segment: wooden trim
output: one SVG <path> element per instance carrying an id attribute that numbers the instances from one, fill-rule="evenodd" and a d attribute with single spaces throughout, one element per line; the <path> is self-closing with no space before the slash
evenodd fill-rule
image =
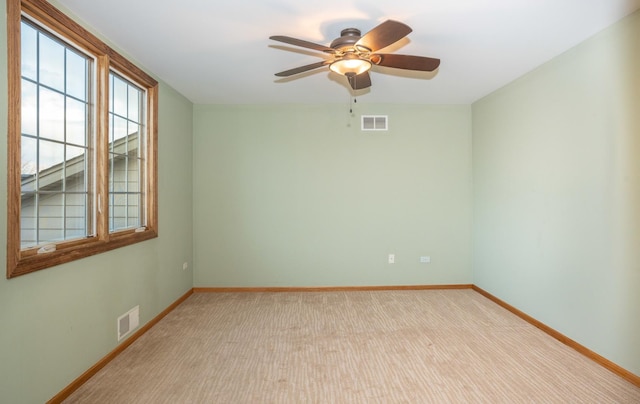
<path id="1" fill-rule="evenodd" d="M 7 278 L 12 278 L 55 266 L 102 253 L 126 246 L 134 244 L 157 237 L 156 233 L 150 230 L 139 232 L 132 229 L 111 234 L 108 242 L 96 240 L 96 237 L 57 244 L 54 252 L 43 254 L 32 254 L 30 250 L 30 255 L 21 257 L 19 262 L 12 268 L 7 268 Z"/>
<path id="2" fill-rule="evenodd" d="M 469 284 L 452 284 L 448 285 L 409 285 L 387 286 L 330 286 L 308 287 L 193 287 L 194 293 L 223 293 L 246 292 L 323 292 L 346 291 L 383 291 L 406 290 L 433 290 L 456 289 L 471 289 L 473 285 Z"/>
<path id="3" fill-rule="evenodd" d="M 20 8 L 29 14 L 45 23 L 61 35 L 83 46 L 93 53 L 96 53 L 108 56 L 114 66 L 119 70 L 123 70 L 135 80 L 142 82 L 149 87 L 157 86 L 157 81 L 123 56 L 109 46 L 82 26 L 45 0 L 9 0 L 12 2 L 20 3 Z"/>
<path id="4" fill-rule="evenodd" d="M 636 386 L 640 387 L 640 376 L 636 375 L 598 354 L 561 333 L 539 321 L 525 313 L 494 296 L 488 292 L 473 284 L 472 289 L 500 306 L 511 312 L 532 325 L 571 348 L 582 354 L 617 375 L 628 381 Z"/>
<path id="5" fill-rule="evenodd" d="M 20 135 L 21 119 L 21 48 L 20 27 L 21 15 L 19 2 L 14 1 L 7 1 L 7 61 L 8 97 L 7 146 L 8 151 L 7 162 L 7 240 L 6 273 L 8 279 L 11 275 L 13 270 L 17 265 L 20 259 L 20 234 L 14 231 L 20 228 L 20 177 L 21 151 L 20 147 L 21 141 Z"/>
<path id="6" fill-rule="evenodd" d="M 119 345 L 113 350 L 71 383 L 47 402 L 49 404 L 54 404 L 61 403 L 106 365 L 155 325 L 163 318 L 193 294 L 193 289 L 189 289 L 184 295 L 179 298 L 169 306 Z"/>
<path id="7" fill-rule="evenodd" d="M 109 171 L 108 167 L 109 163 L 108 152 L 109 130 L 109 60 L 107 56 L 101 55 L 96 58 L 95 75 L 96 79 L 95 92 L 95 110 L 91 112 L 95 120 L 95 144 L 93 145 L 95 164 L 95 173 L 94 177 L 96 194 L 95 199 L 97 206 L 94 206 L 93 212 L 96 216 L 95 225 L 96 225 L 95 232 L 99 239 L 105 242 L 109 241 L 108 195 L 109 187 Z"/>
<path id="8" fill-rule="evenodd" d="M 93 53 L 105 54 L 106 49 L 102 41 L 51 4 L 44 0 L 7 0 L 19 4 L 21 9 L 28 14 L 55 30 L 58 35 L 65 37 L 77 43 L 82 43 L 84 48 Z"/>
<path id="9" fill-rule="evenodd" d="M 146 222 L 148 230 L 157 235 L 159 231 L 158 206 L 158 108 L 159 92 L 157 83 L 147 89 L 147 105 L 146 110 L 147 114 L 146 119 L 147 131 L 148 135 L 146 138 L 146 164 L 145 168 L 146 182 Z"/>

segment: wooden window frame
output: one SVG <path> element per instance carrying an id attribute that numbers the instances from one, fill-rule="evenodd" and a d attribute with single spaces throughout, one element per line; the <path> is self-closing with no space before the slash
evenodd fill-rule
<path id="1" fill-rule="evenodd" d="M 158 236 L 157 175 L 157 134 L 158 82 L 59 10 L 44 0 L 7 0 L 8 66 L 8 151 L 7 184 L 8 191 L 7 214 L 7 278 L 11 278 L 154 238 Z M 23 13 L 50 31 L 85 50 L 95 58 L 95 135 L 95 200 L 100 209 L 94 206 L 93 213 L 96 217 L 94 235 L 87 238 L 57 242 L 55 251 L 38 255 L 38 247 L 22 249 L 20 238 L 21 176 L 21 59 L 20 26 Z M 112 70 L 130 79 L 146 91 L 146 118 L 145 205 L 146 219 L 143 228 L 124 230 L 110 233 L 108 219 L 108 77 Z"/>

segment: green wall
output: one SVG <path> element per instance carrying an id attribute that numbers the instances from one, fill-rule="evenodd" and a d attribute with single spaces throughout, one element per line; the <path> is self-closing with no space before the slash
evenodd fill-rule
<path id="1" fill-rule="evenodd" d="M 473 247 L 473 265 L 474 283 L 546 324 L 636 374 L 640 374 L 640 23 L 640 11 L 473 105 L 474 238 Z"/>
<path id="2" fill-rule="evenodd" d="M 372 105 L 358 103 L 352 118 L 347 104 L 246 106 L 199 105 L 194 107 L 194 233 L 195 286 L 328 286 L 442 284 L 471 283 L 471 111 L 469 106 Z M 361 132 L 360 114 L 389 115 L 388 132 Z M 386 256 L 391 253 L 396 254 L 396 264 L 388 265 Z M 419 256 L 431 256 L 431 264 L 420 264 Z"/>
<path id="3" fill-rule="evenodd" d="M 640 42 L 640 12 L 470 106 L 380 105 L 356 104 L 353 117 L 348 112 L 349 105 L 194 105 L 163 83 L 160 88 L 159 139 L 159 238 L 10 280 L 0 279 L 0 402 L 39 403 L 49 399 L 117 346 L 116 317 L 138 304 L 143 325 L 194 286 L 342 286 L 474 283 L 539 320 L 629 370 L 640 375 L 640 213 L 640 113 Z M 360 114 L 389 115 L 389 132 L 360 132 Z M 6 93 L 6 27 L 0 27 L 0 92 Z M 0 97 L 0 126 L 6 127 L 7 97 Z M 6 167 L 6 133 L 0 134 L 0 164 Z M 6 228 L 6 206 L 0 203 L 0 226 Z M 0 179 L 0 198 L 6 201 L 6 178 Z M 387 264 L 387 254 L 396 253 L 396 264 Z M 430 264 L 419 264 L 419 256 L 431 256 Z M 181 271 L 183 261 L 195 270 Z M 6 251 L 0 248 L 0 260 L 4 263 Z M 0 244 L 7 242 L 3 231 Z"/>
<path id="4" fill-rule="evenodd" d="M 192 264 L 192 103 L 167 86 L 161 83 L 159 104 L 159 238 L 9 280 L 0 276 L 0 403 L 41 403 L 51 398 L 117 346 L 116 318 L 136 305 L 140 305 L 140 320 L 143 325 L 193 287 L 192 270 L 182 271 L 183 261 Z M 7 94 L 5 2 L 0 2 L 0 94 Z M 6 229 L 6 177 L 3 173 L 0 180 L 0 228 Z M 6 167 L 6 129 L 0 132 L 0 166 Z M 0 127 L 7 128 L 7 98 L 3 95 L 0 99 Z M 6 263 L 6 250 L 3 246 L 0 250 L 0 262 Z M 0 233 L 0 245 L 6 246 L 6 230 Z"/>

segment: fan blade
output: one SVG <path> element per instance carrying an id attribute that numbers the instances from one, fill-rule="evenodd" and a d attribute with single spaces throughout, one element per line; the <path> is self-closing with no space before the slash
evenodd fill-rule
<path id="1" fill-rule="evenodd" d="M 373 54 L 370 58 L 371 62 L 377 65 L 393 68 L 420 71 L 425 71 L 429 72 L 438 68 L 440 64 L 440 59 L 418 56 L 392 54 Z"/>
<path id="2" fill-rule="evenodd" d="M 349 74 L 346 76 L 348 80 L 350 85 L 354 90 L 358 90 L 370 87 L 371 85 L 371 81 L 370 76 L 368 72 L 365 72 L 358 75 L 353 74 Z"/>
<path id="3" fill-rule="evenodd" d="M 269 38 L 273 40 L 283 42 L 288 44 L 307 48 L 324 52 L 331 53 L 335 53 L 335 50 L 326 46 L 286 36 L 270 36 Z"/>
<path id="4" fill-rule="evenodd" d="M 297 74 L 301 73 L 321 67 L 331 63 L 331 61 L 323 61 L 307 65 L 276 73 L 275 75 L 279 77 L 286 77 Z"/>
<path id="5" fill-rule="evenodd" d="M 408 35 L 412 30 L 410 27 L 403 23 L 392 20 L 387 20 L 374 28 L 359 39 L 355 44 L 356 49 L 365 47 L 370 53 L 386 47 L 394 43 Z"/>

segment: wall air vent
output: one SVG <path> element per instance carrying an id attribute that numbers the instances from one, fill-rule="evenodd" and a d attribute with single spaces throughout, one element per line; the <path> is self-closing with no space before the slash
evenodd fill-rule
<path id="1" fill-rule="evenodd" d="M 124 314 L 117 319 L 117 323 L 118 341 L 122 340 L 125 337 L 130 334 L 133 330 L 137 328 L 139 324 L 139 306 L 135 306 L 135 307 Z"/>
<path id="2" fill-rule="evenodd" d="M 361 131 L 388 131 L 388 116 L 384 115 L 361 115 Z"/>

